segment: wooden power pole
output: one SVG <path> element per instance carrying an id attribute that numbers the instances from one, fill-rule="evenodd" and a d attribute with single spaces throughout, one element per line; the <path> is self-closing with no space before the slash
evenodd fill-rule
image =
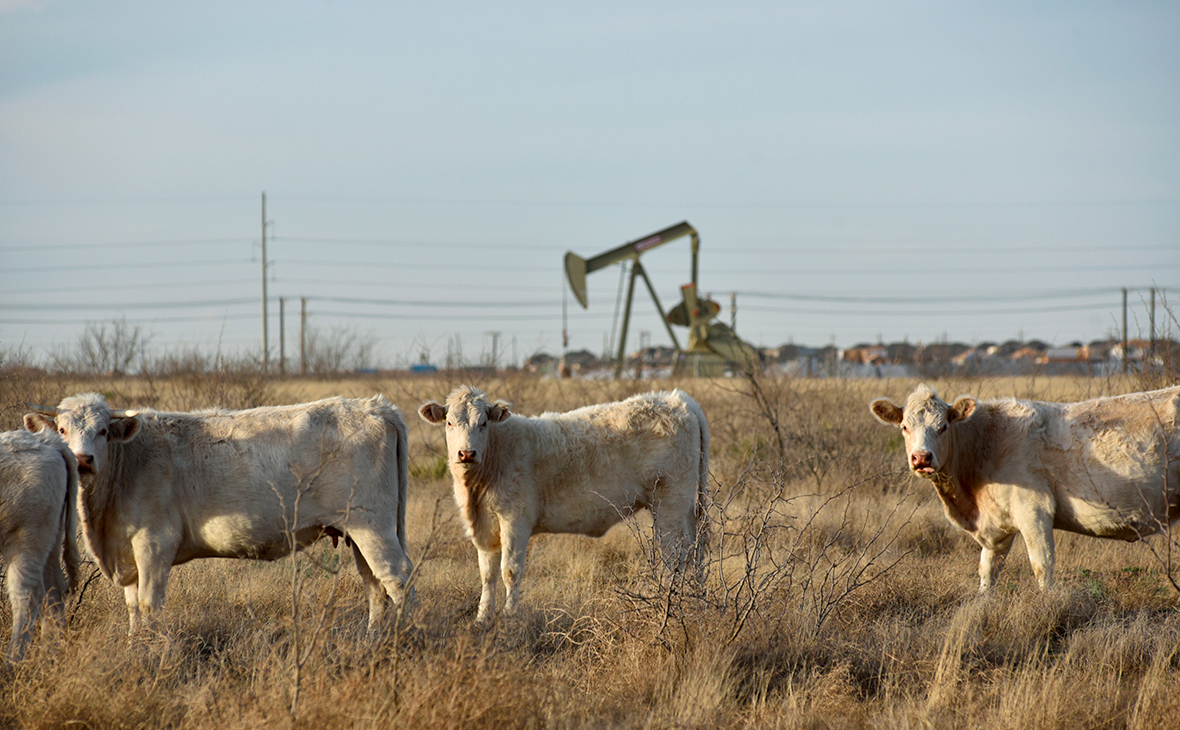
<path id="1" fill-rule="evenodd" d="M 306 376 L 307 372 L 306 339 L 307 311 L 307 297 L 301 297 L 300 334 L 300 370 L 301 376 Z"/>
<path id="2" fill-rule="evenodd" d="M 281 376 L 286 374 L 285 363 L 285 305 L 286 297 L 279 297 L 280 311 L 280 353 L 279 368 Z"/>
<path id="3" fill-rule="evenodd" d="M 261 198 L 261 292 L 262 330 L 262 349 L 263 373 L 269 372 L 268 335 L 268 313 L 267 290 L 267 251 L 266 247 L 267 239 L 266 194 L 262 191 Z"/>
<path id="4" fill-rule="evenodd" d="M 1127 304 L 1128 302 L 1128 292 L 1125 286 L 1122 290 L 1122 311 L 1123 357 L 1123 373 L 1126 374 L 1128 369 L 1129 351 L 1128 320 Z"/>

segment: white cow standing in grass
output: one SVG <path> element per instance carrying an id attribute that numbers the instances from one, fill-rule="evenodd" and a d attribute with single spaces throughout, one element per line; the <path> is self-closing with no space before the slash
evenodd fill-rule
<path id="1" fill-rule="evenodd" d="M 1071 403 L 1052 403 L 1022 400 L 979 401 L 962 395 L 950 406 L 926 385 L 919 385 L 901 408 L 884 397 L 871 401 L 870 410 L 881 422 L 902 428 L 910 471 L 933 482 L 949 520 L 971 534 L 982 547 L 979 572 L 981 591 L 991 589 L 1017 532 L 1024 538 L 1035 576 L 1044 590 L 1052 586 L 1055 561 L 1053 530 L 1131 541 L 1162 531 L 1180 515 L 1180 387 Z"/>
<path id="2" fill-rule="evenodd" d="M 445 424 L 447 452 L 456 501 L 478 554 L 482 588 L 477 621 L 487 621 L 495 611 L 497 572 L 502 574 L 506 587 L 505 613 L 516 611 L 529 538 L 536 533 L 575 533 L 597 537 L 640 508 L 650 509 L 663 560 L 672 570 L 683 570 L 688 563 L 699 572 L 702 560 L 700 537 L 708 481 L 709 434 L 707 421 L 698 403 L 681 390 L 637 395 L 620 402 L 589 406 L 565 413 L 546 413 L 536 417 L 513 416 L 506 401 L 489 401 L 481 391 L 464 385 L 450 394 L 443 405 L 433 401 L 423 404 L 418 412 L 427 423 Z"/>
<path id="3" fill-rule="evenodd" d="M 75 540 L 78 475 L 74 457 L 62 440 L 54 433 L 35 434 L 24 431 L 0 432 L 0 552 L 6 573 L 6 586 L 11 605 L 13 619 L 8 659 L 19 662 L 30 642 L 43 601 L 48 598 L 48 612 L 60 622 L 64 595 L 75 588 L 80 559 Z M 62 575 L 62 559 L 67 575 Z"/>
<path id="4" fill-rule="evenodd" d="M 369 595 L 369 626 L 372 631 L 384 619 L 387 597 L 400 604 L 412 568 L 406 551 L 405 514 L 408 473 L 407 430 L 399 410 L 380 395 L 367 399 L 330 398 L 306 404 L 186 413 L 113 411 L 101 395 L 89 393 L 64 399 L 57 408 L 33 407 L 36 412 L 24 416 L 27 430 L 47 428 L 59 432 L 76 456 L 82 478 L 79 507 L 85 540 L 104 576 L 123 586 L 133 633 L 142 619 L 162 610 L 170 567 L 195 559 L 215 557 L 275 560 L 326 536 L 347 538 Z"/>

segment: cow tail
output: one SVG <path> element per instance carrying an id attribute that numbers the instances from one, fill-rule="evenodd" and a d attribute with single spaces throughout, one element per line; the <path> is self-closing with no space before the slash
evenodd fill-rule
<path id="1" fill-rule="evenodd" d="M 399 418 L 395 420 L 391 419 L 392 426 L 397 435 L 397 464 L 398 482 L 397 529 L 398 538 L 403 552 L 407 557 L 409 556 L 406 532 L 406 518 L 408 495 L 409 469 L 408 429 L 403 420 Z"/>
<path id="2" fill-rule="evenodd" d="M 693 413 L 698 425 L 700 436 L 700 453 L 698 467 L 698 482 L 696 496 L 695 514 L 696 522 L 696 543 L 694 547 L 694 555 L 697 565 L 703 567 L 709 544 L 708 500 L 709 482 L 710 434 L 708 422 L 703 411 L 693 399 Z"/>
<path id="3" fill-rule="evenodd" d="M 63 505 L 64 515 L 63 559 L 68 588 L 71 593 L 75 591 L 77 587 L 79 568 L 81 560 L 77 543 L 79 478 L 75 456 L 64 445 L 61 451 L 67 472 L 67 486 L 65 504 Z"/>

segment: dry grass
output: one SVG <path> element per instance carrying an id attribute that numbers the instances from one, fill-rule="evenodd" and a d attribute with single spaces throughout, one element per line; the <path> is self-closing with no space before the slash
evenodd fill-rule
<path id="1" fill-rule="evenodd" d="M 1022 546 L 1015 547 L 997 592 L 983 599 L 974 594 L 978 547 L 946 522 L 930 490 L 904 473 L 899 436 L 872 420 L 866 405 L 874 395 L 904 396 L 911 382 L 687 380 L 671 383 L 692 392 L 709 415 L 713 437 L 712 560 L 703 596 L 678 591 L 654 573 L 647 520 L 622 524 L 600 539 L 551 534 L 532 539 L 521 613 L 484 630 L 473 625 L 479 584 L 474 549 L 462 536 L 441 457 L 442 432 L 419 421 L 414 411 L 422 401 L 444 397 L 458 379 L 270 381 L 227 374 L 200 379 L 69 382 L 54 378 L 0 377 L 0 427 L 17 428 L 25 400 L 51 404 L 77 390 L 100 389 L 119 406 L 176 409 L 296 402 L 329 395 L 362 396 L 381 391 L 402 407 L 410 425 L 413 476 L 408 518 L 419 605 L 394 635 L 378 640 L 365 637 L 366 600 L 346 548 L 323 543 L 301 558 L 270 563 L 206 560 L 178 567 L 170 580 L 166 624 L 160 634 L 128 642 L 121 592 L 98 578 L 70 603 L 64 637 L 37 639 L 24 663 L 0 671 L 0 726 L 38 728 L 458 727 L 683 728 L 1174 727 L 1180 714 L 1180 617 L 1166 571 L 1166 540 L 1146 547 L 1058 534 L 1059 588 L 1044 596 L 1036 590 Z M 652 382 L 557 382 L 520 377 L 477 383 L 527 415 L 609 400 L 652 388 Z M 1026 378 L 936 382 L 944 396 L 1079 398 L 1135 390 L 1132 381 Z M 0 629 L 7 632 L 11 616 L 3 606 Z"/>

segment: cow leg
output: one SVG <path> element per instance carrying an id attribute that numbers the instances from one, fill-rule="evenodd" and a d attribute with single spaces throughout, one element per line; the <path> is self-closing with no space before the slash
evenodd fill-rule
<path id="1" fill-rule="evenodd" d="M 129 628 L 128 632 L 130 636 L 134 636 L 140 628 L 141 621 L 140 617 L 138 593 L 138 584 L 134 583 L 124 587 L 124 595 L 129 617 Z"/>
<path id="2" fill-rule="evenodd" d="M 130 610 L 132 597 L 137 599 L 136 604 L 140 621 L 158 621 L 164 605 L 168 576 L 176 551 L 175 546 L 165 543 L 147 533 L 139 532 L 132 539 L 132 545 L 138 576 L 138 591 L 134 594 L 125 589 L 125 596 Z M 134 612 L 131 619 L 131 632 L 135 633 L 137 620 Z"/>
<path id="3" fill-rule="evenodd" d="M 520 584 L 523 579 L 526 563 L 527 547 L 530 536 L 528 532 L 515 528 L 509 522 L 501 521 L 502 556 L 501 561 L 501 572 L 506 588 L 506 601 L 504 610 L 506 614 L 515 613 L 519 602 L 520 590 Z"/>
<path id="4" fill-rule="evenodd" d="M 496 591 L 501 560 L 501 551 L 490 551 L 477 548 L 482 590 L 476 621 L 481 623 L 490 620 L 496 609 Z"/>
<path id="5" fill-rule="evenodd" d="M 9 661 L 19 661 L 31 641 L 44 594 L 44 586 L 41 568 L 26 556 L 17 554 L 11 557 L 5 555 L 7 566 L 6 587 L 12 610 L 13 619 L 11 640 L 8 655 Z"/>
<path id="6" fill-rule="evenodd" d="M 68 587 L 62 570 L 60 561 L 55 550 L 51 550 L 43 567 L 42 580 L 46 590 L 45 609 L 42 615 L 42 636 L 45 637 L 47 630 L 51 624 L 55 630 L 54 640 L 60 637 L 60 632 L 64 627 L 64 602 Z"/>
<path id="7" fill-rule="evenodd" d="M 369 600 L 369 609 L 368 630 L 370 634 L 374 633 L 378 626 L 383 626 L 386 618 L 388 598 L 384 585 L 373 573 L 357 544 L 352 541 L 352 548 L 358 571 L 366 587 Z"/>
<path id="8" fill-rule="evenodd" d="M 371 631 L 384 620 L 386 594 L 398 606 L 407 600 L 406 589 L 412 570 L 412 565 L 409 559 L 402 551 L 396 532 L 391 529 L 388 534 L 382 534 L 370 529 L 349 529 L 348 537 L 352 540 L 358 569 L 368 585 L 370 604 L 369 627 Z"/>
<path id="9" fill-rule="evenodd" d="M 982 546 L 979 568 L 980 584 L 980 592 L 985 593 L 991 590 L 1005 563 L 1008 554 L 1013 544 L 1014 534 L 996 543 L 994 547 Z"/>
<path id="10" fill-rule="evenodd" d="M 1055 545 L 1053 531 L 1053 520 L 1051 514 L 1038 510 L 1016 521 L 1026 545 L 1034 574 L 1042 590 L 1048 590 L 1053 586 L 1055 562 Z"/>
<path id="11" fill-rule="evenodd" d="M 52 551 L 43 568 L 43 584 L 46 588 L 48 601 L 47 608 L 51 610 L 61 611 L 68 588 L 61 566 L 60 561 Z"/>
<path id="12" fill-rule="evenodd" d="M 683 505 L 679 499 L 665 499 L 655 504 L 652 509 L 653 526 L 661 557 L 666 570 L 673 575 L 679 574 L 684 571 L 690 552 L 693 547 L 692 543 L 695 536 L 695 504 Z"/>

